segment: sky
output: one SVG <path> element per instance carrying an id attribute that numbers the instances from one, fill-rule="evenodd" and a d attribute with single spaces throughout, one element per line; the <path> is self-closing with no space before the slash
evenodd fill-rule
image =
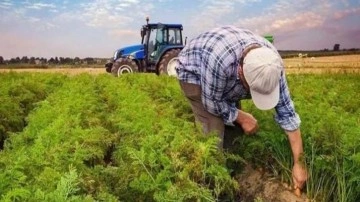
<path id="1" fill-rule="evenodd" d="M 339 43 L 341 49 L 348 48 L 360 48 L 360 0 L 67 0 L 63 1 L 55 0 L 0 0 L 0 55 L 7 59 L 24 56 L 33 57 L 78 57 L 83 58 L 87 57 L 110 58 L 116 49 L 127 46 L 141 43 L 140 32 L 141 26 L 146 23 L 145 18 L 149 17 L 151 23 L 176 23 L 183 24 L 183 34 L 190 39 L 203 32 L 222 25 L 233 25 L 249 29 L 260 35 L 271 34 L 275 37 L 274 45 L 280 50 L 312 50 L 333 49 L 334 44 Z"/>

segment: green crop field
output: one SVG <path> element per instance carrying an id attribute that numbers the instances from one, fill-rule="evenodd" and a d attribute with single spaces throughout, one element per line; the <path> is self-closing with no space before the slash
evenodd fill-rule
<path id="1" fill-rule="evenodd" d="M 210 201 L 235 200 L 242 188 L 236 177 L 247 164 L 264 169 L 276 178 L 286 183 L 291 183 L 291 154 L 286 136 L 273 119 L 274 111 L 258 111 L 250 100 L 242 101 L 243 109 L 255 115 L 260 125 L 260 131 L 254 136 L 237 135 L 230 149 L 222 151 L 217 150 L 217 136 L 204 137 L 201 133 L 200 127 L 194 124 L 191 109 L 183 95 L 175 78 L 150 74 L 128 74 L 118 78 L 105 74 L 81 74 L 71 75 L 51 73 L 21 72 L 2 72 L 0 76 L 1 83 L 0 96 L 0 201 Z M 288 82 L 295 105 L 302 121 L 301 129 L 303 134 L 306 166 L 309 172 L 309 179 L 304 190 L 308 199 L 316 201 L 360 201 L 360 98 L 360 74 L 341 73 L 343 74 L 288 74 Z"/>

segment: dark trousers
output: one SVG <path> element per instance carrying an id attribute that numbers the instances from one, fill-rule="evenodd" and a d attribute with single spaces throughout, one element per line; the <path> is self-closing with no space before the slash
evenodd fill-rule
<path id="1" fill-rule="evenodd" d="M 238 125 L 232 126 L 225 126 L 222 118 L 214 115 L 206 111 L 202 103 L 201 96 L 201 89 L 200 85 L 193 84 L 180 81 L 180 85 L 183 92 L 189 101 L 196 121 L 201 123 L 205 135 L 213 132 L 217 133 L 220 139 L 219 148 L 227 148 L 231 146 L 235 137 L 243 133 L 242 129 Z"/>

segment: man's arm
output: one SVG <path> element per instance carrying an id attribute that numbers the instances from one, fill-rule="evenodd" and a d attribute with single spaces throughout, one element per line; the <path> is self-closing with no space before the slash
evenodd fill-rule
<path id="1" fill-rule="evenodd" d="M 288 136 L 289 141 L 291 148 L 293 156 L 294 163 L 292 173 L 293 181 L 295 188 L 299 188 L 301 189 L 304 185 L 304 184 L 307 179 L 307 171 L 306 171 L 304 159 L 303 154 L 303 146 L 301 134 L 300 129 L 296 129 L 295 131 L 285 131 Z"/>
<path id="2" fill-rule="evenodd" d="M 284 71 L 282 77 L 280 81 L 280 99 L 278 105 L 275 107 L 276 113 L 275 119 L 284 130 L 288 137 L 292 152 L 293 156 L 294 163 L 292 171 L 293 182 L 296 189 L 301 189 L 303 186 L 307 178 L 307 174 L 305 164 L 303 157 L 303 144 L 300 129 L 299 130 L 301 121 L 299 117 L 295 110 L 293 102 L 291 99 L 289 90 L 287 84 L 287 83 Z"/>

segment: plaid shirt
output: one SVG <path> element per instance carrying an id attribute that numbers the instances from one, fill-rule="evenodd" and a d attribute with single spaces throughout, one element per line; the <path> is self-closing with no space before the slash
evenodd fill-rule
<path id="1" fill-rule="evenodd" d="M 225 124 L 232 125 L 238 115 L 238 111 L 235 105 L 239 100 L 251 97 L 250 92 L 247 91 L 238 77 L 237 71 L 244 49 L 250 45 L 256 44 L 268 47 L 278 52 L 272 44 L 262 37 L 254 34 L 250 31 L 232 26 L 226 26 L 211 30 L 200 35 L 189 42 L 179 54 L 179 60 L 176 69 L 179 80 L 189 83 L 197 84 L 201 86 L 202 94 L 202 102 L 205 109 L 211 113 L 223 118 Z M 280 98 L 279 102 L 275 108 L 276 112 L 275 119 L 283 129 L 290 131 L 296 130 L 300 125 L 300 119 L 294 108 L 287 85 L 285 75 L 283 72 L 280 82 Z"/>

